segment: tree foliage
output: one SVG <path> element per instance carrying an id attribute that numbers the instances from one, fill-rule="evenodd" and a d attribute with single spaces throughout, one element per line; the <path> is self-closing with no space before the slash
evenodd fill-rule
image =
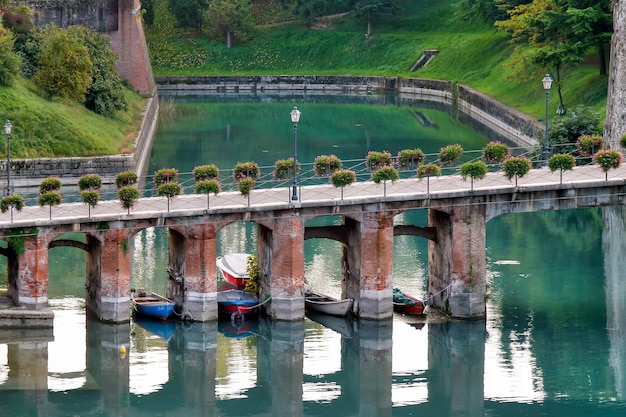
<path id="1" fill-rule="evenodd" d="M 38 59 L 38 68 L 33 77 L 33 82 L 46 93 L 49 98 L 57 96 L 74 100 L 81 103 L 85 102 L 87 92 L 92 81 L 91 72 L 93 68 L 93 63 L 90 58 L 88 48 L 80 42 L 72 31 L 51 27 L 46 32 Z"/>
<path id="2" fill-rule="evenodd" d="M 252 15 L 252 8 L 249 0 L 213 0 L 209 4 L 204 15 L 208 30 L 216 36 L 223 37 L 226 41 L 227 48 L 232 48 L 232 39 L 241 40 L 245 40 L 251 37 L 255 26 Z"/>
<path id="3" fill-rule="evenodd" d="M 18 56 L 13 50 L 14 42 L 14 38 L 11 32 L 5 28 L 4 28 L 0 22 L 0 86 L 11 86 L 19 72 L 20 60 Z"/>
<path id="4" fill-rule="evenodd" d="M 367 24 L 367 37 L 371 36 L 373 22 L 381 16 L 395 13 L 398 9 L 395 0 L 355 0 L 353 7 L 357 16 L 366 20 Z"/>
<path id="5" fill-rule="evenodd" d="M 550 148 L 555 150 L 556 153 L 574 153 L 577 151 L 576 144 L 578 138 L 584 135 L 593 135 L 599 132 L 600 117 L 588 108 L 583 106 L 575 106 L 568 115 L 556 118 L 549 128 L 549 136 Z"/>
<path id="6" fill-rule="evenodd" d="M 330 4 L 329 0 L 296 0 L 294 10 L 294 12 L 299 19 L 304 23 L 307 29 L 310 29 L 316 18 L 320 17 L 327 13 Z"/>
<path id="7" fill-rule="evenodd" d="M 208 0 L 168 0 L 168 10 L 171 12 L 175 19 L 178 27 L 189 27 L 195 29 L 198 34 L 202 31 L 203 15 L 208 6 Z"/>

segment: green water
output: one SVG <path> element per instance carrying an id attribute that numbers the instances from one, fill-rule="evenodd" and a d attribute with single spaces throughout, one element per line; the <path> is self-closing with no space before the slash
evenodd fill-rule
<path id="1" fill-rule="evenodd" d="M 77 248 L 53 248 L 50 260 L 50 304 L 56 312 L 54 338 L 0 334 L 0 416 L 169 416 L 177 414 L 193 416 L 419 416 L 623 416 L 626 411 L 626 262 L 622 261 L 626 248 L 624 213 L 621 207 L 499 216 L 487 223 L 488 309 L 486 321 L 425 324 L 414 318 L 395 315 L 392 321 L 380 322 L 331 320 L 315 317 L 296 323 L 249 322 L 238 328 L 228 323 L 197 323 L 109 325 L 86 319 L 84 309 L 84 255 Z M 149 169 L 176 166 L 183 172 L 203 163 L 215 163 L 226 169 L 238 161 L 254 159 L 261 165 L 272 165 L 276 158 L 290 157 L 292 129 L 288 115 L 293 103 L 203 104 L 188 103 L 162 118 Z M 371 125 L 370 149 L 395 151 L 416 146 L 433 153 L 443 145 L 458 141 L 467 149 L 480 148 L 485 141 L 437 110 L 417 109 L 437 122 L 438 132 L 448 132 L 445 139 L 426 136 L 431 130 L 419 131 L 404 107 L 320 104 L 301 105 L 302 156 L 311 159 L 332 147 L 343 160 L 366 155 L 366 137 L 342 131 L 359 124 Z M 167 236 L 163 229 L 150 229 L 135 237 L 132 284 L 164 292 L 166 284 Z M 409 236 L 394 237 L 394 285 L 420 298 L 426 293 L 427 240 Z M 340 295 L 339 244 L 320 239 L 305 241 L 305 275 L 314 286 L 332 295 Z M 254 225 L 237 223 L 218 232 L 218 252 L 254 251 L 256 235 Z M 398 216 L 395 222 L 426 225 L 426 212 L 418 210 Z M 118 349 L 122 345 L 128 349 L 123 356 Z"/>

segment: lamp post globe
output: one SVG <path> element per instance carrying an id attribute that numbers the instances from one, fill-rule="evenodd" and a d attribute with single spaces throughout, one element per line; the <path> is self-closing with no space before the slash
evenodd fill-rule
<path id="1" fill-rule="evenodd" d="M 293 141 L 294 143 L 293 160 L 294 165 L 293 170 L 293 183 L 292 194 L 291 198 L 292 202 L 298 202 L 297 185 L 297 126 L 299 122 L 301 113 L 295 106 L 290 113 L 291 119 L 293 126 Z"/>
<path id="2" fill-rule="evenodd" d="M 7 137 L 7 195 L 11 194 L 10 176 L 11 168 L 10 151 L 11 149 L 10 142 L 12 131 L 12 123 L 8 119 L 4 126 L 4 131 Z"/>
<path id="3" fill-rule="evenodd" d="M 545 135 L 544 152 L 543 165 L 546 166 L 548 161 L 549 155 L 549 134 L 548 136 L 549 126 L 548 120 L 549 116 L 549 95 L 551 87 L 553 80 L 548 73 L 542 80 L 543 87 L 545 92 Z"/>

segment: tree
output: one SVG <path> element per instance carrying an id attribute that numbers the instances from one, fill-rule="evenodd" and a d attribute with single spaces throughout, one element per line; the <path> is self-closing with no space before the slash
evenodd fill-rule
<path id="1" fill-rule="evenodd" d="M 47 94 L 49 98 L 56 96 L 67 98 L 84 103 L 88 89 L 92 81 L 91 72 L 93 68 L 93 64 L 89 56 L 88 48 L 80 43 L 70 31 L 52 27 L 46 31 L 39 57 L 39 66 L 33 77 L 33 82 Z"/>
<path id="2" fill-rule="evenodd" d="M 304 23 L 307 29 L 310 29 L 315 19 L 319 17 L 324 15 L 327 11 L 329 6 L 329 0 L 297 0 L 295 5 L 294 12 Z"/>
<path id="3" fill-rule="evenodd" d="M 383 15 L 392 14 L 397 10 L 394 0 L 356 0 L 353 7 L 358 17 L 363 18 L 367 21 L 367 30 L 366 35 L 367 37 L 371 36 L 372 26 L 373 21 Z"/>
<path id="4" fill-rule="evenodd" d="M 476 161 L 472 162 L 467 162 L 460 166 L 460 174 L 465 182 L 469 176 L 470 177 L 471 183 L 471 190 L 473 190 L 473 186 L 474 180 L 484 179 L 488 171 L 487 165 L 482 161 Z"/>
<path id="5" fill-rule="evenodd" d="M 67 30 L 87 47 L 88 52 L 93 65 L 91 72 L 91 77 L 92 81 L 87 91 L 85 102 L 85 107 L 97 113 L 106 117 L 113 117 L 117 111 L 126 109 L 127 104 L 124 94 L 123 80 L 119 75 L 115 67 L 117 56 L 110 49 L 110 40 L 107 36 L 100 34 L 95 31 L 82 26 L 73 26 L 67 29 Z"/>
<path id="6" fill-rule="evenodd" d="M 172 14 L 176 21 L 178 27 L 190 27 L 195 29 L 198 34 L 201 32 L 203 20 L 203 15 L 208 6 L 208 0 L 168 0 L 168 9 Z"/>
<path id="7" fill-rule="evenodd" d="M 11 32 L 3 27 L 0 22 L 0 86 L 11 86 L 19 72 L 20 59 L 13 50 L 14 42 L 14 38 Z"/>
<path id="8" fill-rule="evenodd" d="M 244 40 L 250 38 L 255 26 L 252 16 L 252 8 L 249 0 L 213 0 L 209 5 L 204 15 L 207 26 L 211 32 L 218 36 L 226 38 L 226 45 L 229 50 L 232 46 L 232 39 Z"/>
<path id="9" fill-rule="evenodd" d="M 142 0 L 141 4 L 144 12 L 143 15 L 143 20 L 144 22 L 147 26 L 151 26 L 154 22 L 155 12 L 155 0 Z"/>
<path id="10" fill-rule="evenodd" d="M 568 170 L 572 170 L 575 165 L 575 159 L 572 155 L 566 154 L 556 154 L 551 157 L 548 161 L 548 166 L 551 172 L 558 170 L 560 171 L 560 184 L 562 184 L 563 171 Z"/>

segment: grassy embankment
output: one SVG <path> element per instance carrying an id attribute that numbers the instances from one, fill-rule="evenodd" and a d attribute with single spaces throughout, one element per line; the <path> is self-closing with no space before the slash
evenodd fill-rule
<path id="1" fill-rule="evenodd" d="M 146 32 L 154 73 L 158 75 L 263 75 L 267 74 L 304 75 L 368 75 L 444 79 L 467 85 L 535 118 L 542 118 L 545 113 L 545 97 L 541 82 L 546 70 L 540 69 L 523 76 L 515 75 L 511 64 L 518 56 L 505 34 L 486 24 L 459 23 L 451 21 L 453 0 L 441 0 L 403 1 L 404 10 L 403 14 L 374 23 L 372 36 L 365 38 L 366 25 L 350 14 L 319 22 L 316 28 L 308 30 L 297 22 L 279 22 L 290 17 L 290 13 L 265 12 L 254 14 L 258 24 L 254 39 L 244 43 L 236 43 L 229 51 L 223 41 L 213 40 L 189 30 L 175 28 L 173 18 L 167 10 L 167 0 L 157 0 L 156 22 Z M 589 106 L 604 119 L 607 77 L 600 74 L 591 56 L 589 61 L 563 73 L 563 95 L 566 107 L 582 104 Z M 436 49 L 441 51 L 428 66 L 418 72 L 408 72 L 424 49 Z M 553 85 L 550 101 L 551 114 L 555 113 L 558 103 L 556 89 Z"/>

